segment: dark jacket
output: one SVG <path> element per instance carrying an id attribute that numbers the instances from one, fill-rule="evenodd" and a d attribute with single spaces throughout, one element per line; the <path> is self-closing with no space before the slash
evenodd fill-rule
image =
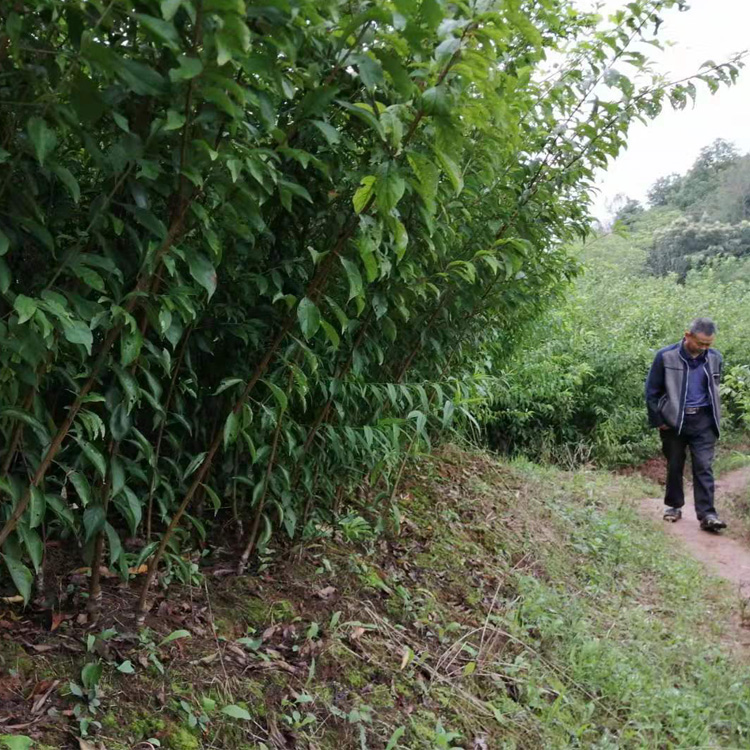
<path id="1" fill-rule="evenodd" d="M 682 342 L 660 349 L 656 354 L 646 381 L 646 399 L 649 421 L 652 427 L 668 426 L 682 432 L 688 381 L 688 364 L 681 349 Z M 721 412 L 719 389 L 723 360 L 721 354 L 713 349 L 708 349 L 706 357 L 705 368 L 708 376 L 709 392 L 714 424 L 718 436 L 720 428 Z"/>

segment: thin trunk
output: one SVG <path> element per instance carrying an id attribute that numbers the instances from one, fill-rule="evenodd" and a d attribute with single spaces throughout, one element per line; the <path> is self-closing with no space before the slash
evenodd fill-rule
<path id="1" fill-rule="evenodd" d="M 258 537 L 260 525 L 262 518 L 269 487 L 270 479 L 275 463 L 279 437 L 283 423 L 285 411 L 282 409 L 279 416 L 273 439 L 271 452 L 264 477 L 263 489 L 259 499 L 253 524 L 245 547 L 240 557 L 237 568 L 237 575 L 243 574 L 250 556 L 254 550 Z"/>
<path id="2" fill-rule="evenodd" d="M 0 477 L 6 477 L 12 465 L 19 444 L 23 435 L 24 423 L 18 420 L 14 429 L 8 446 L 8 450 L 0 470 Z M 31 408 L 36 390 L 33 386 L 29 391 L 21 407 L 24 412 Z"/>
<path id="3" fill-rule="evenodd" d="M 89 587 L 89 595 L 87 606 L 90 627 L 96 625 L 100 619 L 102 595 L 101 586 L 101 570 L 103 563 L 105 532 L 103 528 L 96 533 L 91 565 L 91 577 Z M 102 497 L 103 515 L 106 522 L 111 493 L 112 478 L 111 473 L 112 458 L 116 455 L 118 444 L 111 439 L 108 450 L 108 464 L 107 473 L 101 489 Z"/>
<path id="4" fill-rule="evenodd" d="M 176 387 L 177 380 L 186 351 L 188 342 L 193 329 L 191 325 L 185 333 L 181 347 L 170 382 L 166 401 L 164 407 L 164 417 L 158 431 L 157 439 L 154 451 L 154 464 L 147 505 L 146 539 L 147 543 L 151 540 L 152 532 L 153 502 L 155 492 L 158 479 L 158 463 L 169 410 Z"/>

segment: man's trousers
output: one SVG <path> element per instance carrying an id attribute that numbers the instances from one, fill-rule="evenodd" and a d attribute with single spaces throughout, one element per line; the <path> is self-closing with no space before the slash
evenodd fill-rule
<path id="1" fill-rule="evenodd" d="M 686 414 L 680 435 L 675 429 L 660 430 L 663 453 L 667 460 L 667 479 L 665 497 L 665 505 L 675 508 L 682 508 L 685 502 L 683 482 L 683 475 L 687 449 L 690 449 L 693 478 L 693 488 L 696 513 L 698 520 L 710 513 L 715 513 L 714 502 L 714 480 L 712 467 L 715 445 L 717 437 L 710 407 L 705 407 L 695 414 Z"/>

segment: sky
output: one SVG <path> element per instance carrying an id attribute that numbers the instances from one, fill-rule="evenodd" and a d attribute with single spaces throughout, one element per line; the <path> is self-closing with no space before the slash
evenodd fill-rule
<path id="1" fill-rule="evenodd" d="M 750 151 L 750 58 L 741 73 L 736 85 L 730 88 L 723 87 L 714 95 L 701 83 L 695 107 L 690 102 L 684 110 L 674 111 L 667 105 L 661 115 L 646 126 L 636 122 L 630 129 L 627 148 L 598 179 L 599 194 L 593 211 L 598 218 L 605 219 L 607 215 L 607 204 L 618 192 L 643 201 L 650 186 L 659 177 L 673 172 L 684 173 L 692 164 L 701 148 L 719 137 L 734 142 L 743 154 Z M 675 43 L 662 52 L 650 47 L 648 55 L 656 62 L 657 69 L 675 79 L 694 73 L 707 60 L 722 61 L 750 47 L 750 0 L 689 0 L 690 10 L 683 12 L 672 10 L 664 14 L 664 23 L 660 30 L 660 39 Z M 611 11 L 625 4 L 625 0 L 606 0 L 604 10 Z"/>

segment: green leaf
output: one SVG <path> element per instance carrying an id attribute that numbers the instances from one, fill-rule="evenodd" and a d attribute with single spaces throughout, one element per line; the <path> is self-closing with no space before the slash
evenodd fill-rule
<path id="1" fill-rule="evenodd" d="M 90 356 L 92 352 L 93 334 L 89 327 L 83 321 L 75 319 L 71 320 L 61 319 L 65 339 L 71 343 L 76 344 L 83 345 Z"/>
<path id="2" fill-rule="evenodd" d="M 180 629 L 172 632 L 159 643 L 158 646 L 162 647 L 167 644 L 179 639 L 190 638 L 191 634 L 188 630 Z"/>
<path id="3" fill-rule="evenodd" d="M 353 199 L 353 204 L 355 212 L 359 214 L 367 207 L 373 195 L 376 177 L 372 175 L 367 175 L 361 181 L 360 186 L 355 193 Z"/>
<path id="4" fill-rule="evenodd" d="M 86 456 L 95 468 L 96 468 L 102 479 L 105 479 L 106 475 L 106 464 L 103 455 L 90 443 L 86 441 L 80 440 L 78 442 Z"/>
<path id="5" fill-rule="evenodd" d="M 353 55 L 351 59 L 356 66 L 360 77 L 366 89 L 370 91 L 374 90 L 377 86 L 383 83 L 383 70 L 380 62 L 366 53 Z"/>
<path id="6" fill-rule="evenodd" d="M 373 113 L 371 107 L 363 103 L 352 103 L 341 100 L 335 100 L 338 104 L 364 122 L 377 133 L 381 140 L 385 140 L 385 133 L 381 123 Z"/>
<path id="7" fill-rule="evenodd" d="M 38 435 L 45 443 L 49 443 L 51 438 L 47 429 L 41 422 L 32 415 L 20 409 L 12 407 L 8 407 L 0 410 L 0 417 L 13 419 L 21 421 L 33 428 Z"/>
<path id="8" fill-rule="evenodd" d="M 124 674 L 134 674 L 135 670 L 130 660 L 126 660 L 117 667 L 117 671 Z"/>
<path id="9" fill-rule="evenodd" d="M 327 337 L 333 346 L 334 349 L 338 349 L 340 344 L 340 338 L 338 334 L 334 328 L 325 320 L 321 320 L 321 325 Z"/>
<path id="10" fill-rule="evenodd" d="M 110 558 L 109 564 L 112 568 L 121 555 L 123 550 L 121 541 L 117 532 L 111 524 L 107 522 L 104 526 L 104 529 L 108 539 Z"/>
<path id="11" fill-rule="evenodd" d="M 251 650 L 256 651 L 262 647 L 263 641 L 261 638 L 254 638 L 244 637 L 242 638 L 238 638 L 236 642 L 241 645 L 242 645 Z"/>
<path id="12" fill-rule="evenodd" d="M 298 319 L 305 339 L 309 341 L 315 334 L 319 328 L 321 323 L 321 318 L 319 310 L 313 301 L 307 297 L 301 300 L 297 310 Z"/>
<path id="13" fill-rule="evenodd" d="M 117 496 L 125 486 L 125 474 L 123 465 L 119 458 L 115 455 L 113 455 L 110 462 L 110 476 L 112 497 Z"/>
<path id="14" fill-rule="evenodd" d="M 271 391 L 275 399 L 283 411 L 287 408 L 288 404 L 287 396 L 283 390 L 271 382 L 263 380 L 264 382 Z"/>
<path id="15" fill-rule="evenodd" d="M 50 168 L 54 172 L 67 188 L 76 204 L 78 204 L 80 199 L 80 188 L 78 182 L 70 171 L 65 167 L 61 165 L 54 165 Z"/>
<path id="16" fill-rule="evenodd" d="M 120 442 L 126 438 L 131 426 L 131 421 L 127 406 L 124 402 L 119 402 L 110 415 L 109 426 L 110 432 L 112 437 L 115 441 Z"/>
<path id="17" fill-rule="evenodd" d="M 0 735 L 0 743 L 3 743 L 7 750 L 30 750 L 33 746 L 33 739 L 24 735 L 5 735 Z"/>
<path id="18" fill-rule="evenodd" d="M 251 721 L 252 717 L 247 710 L 239 706 L 232 704 L 233 705 L 228 705 L 222 708 L 222 713 L 236 719 L 241 719 Z"/>
<path id="19" fill-rule="evenodd" d="M 213 295 L 217 287 L 217 274 L 215 268 L 207 258 L 200 253 L 191 253 L 189 260 L 189 267 L 192 278 L 196 281 L 207 291 L 209 300 Z"/>
<path id="20" fill-rule="evenodd" d="M 230 388 L 241 383 L 245 383 L 245 380 L 241 378 L 225 378 L 214 392 L 213 395 L 218 395 L 229 388 Z"/>
<path id="21" fill-rule="evenodd" d="M 47 123 L 41 117 L 31 117 L 27 124 L 27 132 L 31 142 L 37 159 L 43 167 L 45 160 L 54 149 L 57 142 L 57 137 L 54 131 L 48 127 Z"/>
<path id="22" fill-rule="evenodd" d="M 391 163 L 384 163 L 379 169 L 374 187 L 377 205 L 380 211 L 387 214 L 391 212 L 399 202 L 405 191 L 405 182 L 398 172 L 395 166 Z"/>
<path id="23" fill-rule="evenodd" d="M 429 88 L 423 92 L 421 98 L 422 108 L 426 114 L 440 116 L 450 114 L 450 100 L 448 96 L 448 91 L 446 85 L 441 85 Z"/>
<path id="24" fill-rule="evenodd" d="M 226 420 L 223 433 L 224 447 L 225 450 L 236 442 L 239 431 L 241 421 L 239 412 L 231 410 Z"/>
<path id="25" fill-rule="evenodd" d="M 5 233 L 0 229 L 0 257 L 5 255 L 8 251 L 10 243 L 9 244 L 9 239 Z"/>
<path id="26" fill-rule="evenodd" d="M 107 109 L 105 102 L 96 83 L 79 71 L 75 75 L 70 97 L 72 106 L 80 121 L 87 124 L 92 124 L 101 118 Z"/>
<path id="27" fill-rule="evenodd" d="M 72 512 L 64 502 L 58 497 L 47 493 L 46 498 L 47 507 L 52 509 L 55 514 L 71 531 L 75 531 L 76 529 L 75 519 Z"/>
<path id="28" fill-rule="evenodd" d="M 435 148 L 435 152 L 444 170 L 447 174 L 457 195 L 463 190 L 463 177 L 457 164 L 441 150 Z"/>
<path id="29" fill-rule="evenodd" d="M 19 294 L 14 301 L 14 308 L 19 316 L 19 324 L 25 323 L 33 317 L 37 309 L 37 305 L 36 301 L 22 294 Z"/>
<path id="30" fill-rule="evenodd" d="M 115 500 L 117 507 L 126 521 L 132 535 L 135 536 L 142 517 L 142 510 L 140 502 L 137 496 L 126 486 L 123 491 Z"/>
<path id="31" fill-rule="evenodd" d="M 114 67 L 115 72 L 131 91 L 138 95 L 149 96 L 160 96 L 166 92 L 166 82 L 159 73 L 147 65 L 128 58 L 118 58 Z"/>
<path id="32" fill-rule="evenodd" d="M 104 509 L 102 505 L 98 503 L 87 506 L 83 516 L 83 523 L 85 531 L 85 541 L 88 542 L 97 534 L 103 530 L 106 522 L 106 517 Z"/>
<path id="33" fill-rule="evenodd" d="M 151 232 L 162 241 L 167 237 L 167 229 L 163 222 L 150 211 L 137 206 L 134 207 L 128 206 L 128 210 L 131 212 L 138 223 Z"/>
<path id="34" fill-rule="evenodd" d="M 0 293 L 5 294 L 10 288 L 12 280 L 11 272 L 7 264 L 4 259 L 0 258 Z"/>
<path id="35" fill-rule="evenodd" d="M 204 451 L 196 455 L 192 460 L 188 466 L 185 473 L 184 479 L 186 479 L 194 473 L 203 462 L 207 454 L 208 453 Z"/>
<path id="36" fill-rule="evenodd" d="M 215 514 L 221 509 L 222 505 L 221 499 L 218 495 L 209 485 L 202 483 L 201 485 L 207 493 L 211 501 L 214 508 Z"/>
<path id="37" fill-rule="evenodd" d="M 46 507 L 46 503 L 45 496 L 41 490 L 32 484 L 29 508 L 29 527 L 33 529 L 39 526 L 42 522 L 44 518 Z"/>
<path id="38" fill-rule="evenodd" d="M 417 152 L 411 152 L 408 156 L 409 163 L 418 181 L 416 189 L 427 205 L 431 208 L 437 193 L 440 173 L 438 168 L 428 157 L 421 153 Z"/>
<path id="39" fill-rule="evenodd" d="M 169 73 L 170 80 L 173 82 L 188 81 L 200 75 L 203 71 L 203 64 L 199 58 L 189 57 L 185 55 L 181 55 L 178 59 L 179 67 L 171 69 Z"/>
<path id="40" fill-rule="evenodd" d="M 362 294 L 363 292 L 363 281 L 359 270 L 356 264 L 342 257 L 340 260 L 345 269 L 349 282 L 350 289 L 349 294 L 349 300 Z"/>
<path id="41" fill-rule="evenodd" d="M 182 0 L 161 0 L 160 5 L 161 12 L 165 21 L 171 21 L 176 14 L 182 4 Z"/>
<path id="42" fill-rule="evenodd" d="M 167 119 L 163 129 L 166 131 L 181 129 L 184 125 L 186 121 L 185 115 L 170 108 L 167 113 Z"/>
<path id="43" fill-rule="evenodd" d="M 224 17 L 222 26 L 215 37 L 217 52 L 217 62 L 220 67 L 236 56 L 238 57 L 249 50 L 251 40 L 250 31 L 242 19 L 235 14 Z"/>
<path id="44" fill-rule="evenodd" d="M 175 50 L 180 49 L 180 38 L 174 26 L 170 21 L 144 14 L 135 14 L 134 16 L 140 23 L 145 28 L 154 36 L 165 43 L 170 49 Z"/>
<path id="45" fill-rule="evenodd" d="M 33 574 L 23 563 L 7 554 L 2 555 L 12 580 L 17 590 L 24 600 L 24 604 L 28 603 L 31 594 L 33 579 Z"/>
<path id="46" fill-rule="evenodd" d="M 333 126 L 326 122 L 319 120 L 311 120 L 312 123 L 324 136 L 329 145 L 337 145 L 340 141 L 340 133 Z"/>
<path id="47" fill-rule="evenodd" d="M 85 507 L 91 503 L 91 489 L 87 478 L 81 472 L 73 471 L 68 476 L 68 478 L 72 484 L 81 503 Z"/>
<path id="48" fill-rule="evenodd" d="M 25 547 L 32 562 L 35 572 L 38 573 L 41 568 L 44 552 L 44 545 L 41 538 L 37 532 L 29 527 L 24 523 L 19 523 L 17 527 L 18 532 L 23 541 Z"/>
<path id="49" fill-rule="evenodd" d="M 85 689 L 90 690 L 97 686 L 101 678 L 103 668 L 101 662 L 97 661 L 86 664 L 81 671 L 81 680 Z"/>
<path id="50" fill-rule="evenodd" d="M 404 735 L 405 731 L 405 727 L 401 726 L 393 732 L 386 746 L 385 750 L 394 750 L 397 744 L 399 739 Z"/>
<path id="51" fill-rule="evenodd" d="M 124 328 L 120 336 L 120 363 L 123 368 L 127 367 L 135 361 L 139 357 L 143 343 L 143 337 L 139 329 L 132 330 L 128 328 Z"/>

